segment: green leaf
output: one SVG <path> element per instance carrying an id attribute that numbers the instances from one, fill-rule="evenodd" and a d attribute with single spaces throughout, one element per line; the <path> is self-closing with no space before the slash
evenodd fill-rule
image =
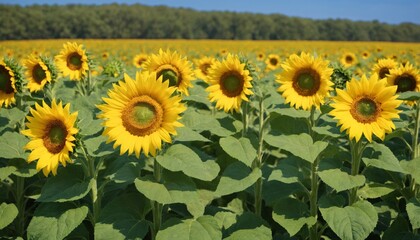
<path id="1" fill-rule="evenodd" d="M 89 136 L 99 132 L 103 128 L 101 124 L 103 120 L 98 119 L 94 119 L 92 112 L 84 109 L 80 109 L 82 110 L 78 110 L 78 119 L 79 119 L 78 123 L 78 127 L 80 130 L 80 134 L 85 136 Z"/>
<path id="2" fill-rule="evenodd" d="M 9 127 L 12 129 L 15 129 L 17 123 L 21 121 L 25 118 L 26 114 L 26 113 L 20 110 L 19 108 L 14 107 L 9 109 L 3 108 L 0 109 L 0 132 L 4 129 L 5 129 Z"/>
<path id="3" fill-rule="evenodd" d="M 268 181 L 277 181 L 285 183 L 295 183 L 302 182 L 304 178 L 304 175 L 301 168 L 297 165 L 299 161 L 296 161 L 297 157 L 292 157 L 290 158 L 282 159 L 278 164 L 275 169 L 272 170 L 271 174 L 268 179 Z"/>
<path id="4" fill-rule="evenodd" d="M 362 175 L 358 175 L 354 176 L 347 174 L 349 173 L 344 172 L 339 169 L 328 169 L 330 170 L 326 170 L 319 172 L 318 173 L 318 174 L 322 181 L 332 188 L 338 192 L 339 192 L 357 187 L 363 186 L 366 180 L 364 176 Z"/>
<path id="5" fill-rule="evenodd" d="M 264 140 L 272 146 L 280 148 L 285 150 L 311 163 L 313 163 L 320 153 L 328 146 L 328 142 L 318 141 L 313 143 L 311 136 L 305 133 L 298 135 L 281 135 L 279 136 L 267 135 Z"/>
<path id="6" fill-rule="evenodd" d="M 209 131 L 213 134 L 219 136 L 223 137 L 231 135 L 234 133 L 225 128 L 221 126 L 220 122 L 211 115 L 207 113 L 208 114 L 201 113 L 201 114 L 193 110 L 187 110 L 184 114 L 181 120 L 182 123 L 186 126 L 198 132 Z"/>
<path id="7" fill-rule="evenodd" d="M 271 240 L 272 236 L 271 229 L 267 227 L 268 225 L 262 218 L 250 212 L 246 212 L 241 215 L 237 216 L 237 220 L 235 224 L 234 224 L 226 230 L 226 235 L 227 233 L 228 237 L 224 239 L 234 240 L 256 240 L 254 239 L 263 240 Z"/>
<path id="8" fill-rule="evenodd" d="M 140 176 L 141 171 L 144 166 L 144 162 L 127 162 L 113 174 L 109 175 L 110 179 L 117 183 L 133 183 L 136 178 Z"/>
<path id="9" fill-rule="evenodd" d="M 101 157 L 109 155 L 115 152 L 115 151 L 111 143 L 107 144 L 106 141 L 107 141 L 107 137 L 100 135 L 99 136 L 95 136 L 90 138 L 85 139 L 83 142 L 84 143 L 89 155 L 95 157 Z"/>
<path id="10" fill-rule="evenodd" d="M 243 138 L 238 139 L 234 137 L 230 136 L 228 136 L 228 137 L 220 139 L 220 145 L 225 152 L 230 156 L 242 162 L 248 166 L 251 167 L 253 162 L 257 156 L 257 152 L 253 145 L 252 145 L 250 139 L 241 137 Z"/>
<path id="11" fill-rule="evenodd" d="M 382 144 L 381 144 L 374 142 L 367 147 L 371 148 L 375 151 L 372 154 L 371 158 L 362 158 L 363 162 L 369 167 L 370 166 L 378 168 L 389 171 L 401 173 L 405 173 L 405 172 L 400 165 L 399 161 L 388 147 Z"/>
<path id="12" fill-rule="evenodd" d="M 0 206 L 0 230 L 4 228 L 14 221 L 14 220 L 18 214 L 18 210 L 16 206 L 12 203 L 8 204 L 6 203 L 2 203 Z"/>
<path id="13" fill-rule="evenodd" d="M 269 117 L 270 117 L 270 126 L 273 132 L 278 133 L 289 135 L 292 134 L 299 134 L 304 132 L 308 132 L 308 126 L 307 122 L 308 120 L 304 118 L 297 118 L 285 115 L 282 115 L 276 112 L 272 112 Z M 288 108 L 281 108 L 284 109 L 290 109 Z"/>
<path id="14" fill-rule="evenodd" d="M 236 214 L 229 211 L 220 211 L 215 214 L 214 217 L 217 221 L 220 229 L 226 229 L 230 227 L 235 223 L 236 223 Z"/>
<path id="15" fill-rule="evenodd" d="M 392 192 L 396 189 L 395 183 L 382 184 L 380 183 L 369 183 L 362 187 L 363 188 L 358 189 L 358 195 L 365 199 L 372 199 L 381 197 L 386 195 Z"/>
<path id="16" fill-rule="evenodd" d="M 403 170 L 409 174 L 411 175 L 415 182 L 415 183 L 420 185 L 420 158 L 416 158 L 411 160 L 405 161 L 407 160 L 400 161 L 400 164 Z"/>
<path id="17" fill-rule="evenodd" d="M 415 198 L 411 198 L 407 204 L 406 209 L 409 219 L 413 229 L 417 229 L 420 228 L 420 202 Z"/>
<path id="18" fill-rule="evenodd" d="M 264 226 L 260 226 L 253 229 L 242 229 L 234 232 L 228 237 L 223 240 L 257 240 L 255 239 L 262 240 L 271 240 L 272 238 L 270 229 Z"/>
<path id="19" fill-rule="evenodd" d="M 294 236 L 305 224 L 311 226 L 316 223 L 316 219 L 314 217 L 310 216 L 309 211 L 307 205 L 296 199 L 290 198 L 286 198 L 278 201 L 274 207 L 272 215 L 274 221 L 281 225 L 288 232 L 290 236 Z"/>
<path id="20" fill-rule="evenodd" d="M 16 168 L 16 170 L 13 174 L 20 177 L 25 177 L 25 178 L 34 176 L 34 175 L 38 173 L 38 172 L 36 169 L 36 167 L 37 161 L 36 161 L 29 163 L 25 160 L 27 159 L 12 159 L 10 160 L 9 161 L 9 166 L 12 166 Z"/>
<path id="21" fill-rule="evenodd" d="M 202 161 L 198 155 L 191 149 L 184 145 L 180 144 L 175 144 L 168 148 L 164 155 L 157 156 L 156 159 L 164 168 L 173 171 L 181 171 L 188 176 L 205 181 L 210 181 L 217 177 L 220 170 L 219 166 L 216 162 L 212 160 Z"/>
<path id="22" fill-rule="evenodd" d="M 413 240 L 417 239 L 418 240 L 418 236 L 416 239 L 416 236 L 410 231 L 410 227 L 408 222 L 404 217 L 400 216 L 398 216 L 386 230 L 383 235 L 382 238 L 384 240 L 395 240 L 395 237 L 398 236 L 398 240 Z"/>
<path id="23" fill-rule="evenodd" d="M 261 170 L 256 167 L 253 171 L 241 162 L 234 162 L 228 166 L 225 170 L 222 175 L 219 183 L 215 192 L 215 196 L 220 196 L 229 195 L 229 194 L 242 191 L 251 186 L 262 176 Z"/>
<path id="24" fill-rule="evenodd" d="M 272 112 L 283 116 L 287 116 L 293 118 L 297 118 L 308 119 L 310 116 L 310 112 L 308 111 L 302 110 L 298 110 L 294 108 L 277 108 Z"/>
<path id="25" fill-rule="evenodd" d="M 15 172 L 17 168 L 14 166 L 6 166 L 1 168 L 0 169 L 0 182 L 1 182 L 7 178 L 13 173 Z"/>
<path id="26" fill-rule="evenodd" d="M 28 227 L 27 232 L 28 239 L 44 239 L 49 240 L 64 239 L 68 235 L 78 226 L 79 226 L 86 217 L 88 212 L 88 207 L 84 206 L 78 207 L 71 203 L 44 203 L 39 205 L 35 211 L 34 216 L 30 222 Z"/>
<path id="27" fill-rule="evenodd" d="M 420 99 L 420 92 L 414 91 L 408 91 L 406 92 L 398 93 L 398 99 L 403 100 L 416 101 Z"/>
<path id="28" fill-rule="evenodd" d="M 163 224 L 162 229 L 158 233 L 156 237 L 157 240 L 171 240 L 175 239 L 180 240 L 188 240 L 192 239 L 209 240 L 222 239 L 222 233 L 218 225 L 216 220 L 211 216 L 203 216 L 196 219 L 191 219 L 181 220 L 176 218 L 172 218 L 167 221 Z"/>
<path id="29" fill-rule="evenodd" d="M 343 208 L 332 205 L 331 204 L 328 199 L 321 198 L 319 202 L 319 208 L 323 218 L 334 232 L 339 237 L 344 240 L 365 240 L 374 229 L 377 223 L 378 219 L 378 215 L 373 205 L 367 201 L 359 201 L 350 206 L 347 206 Z"/>
<path id="30" fill-rule="evenodd" d="M 0 158 L 13 159 L 27 159 L 28 155 L 28 153 L 24 151 L 24 147 L 29 141 L 29 139 L 23 135 L 19 133 L 15 132 L 4 132 L 0 137 Z"/>
<path id="31" fill-rule="evenodd" d="M 88 194 L 90 190 L 94 180 L 85 179 L 83 172 L 80 166 L 72 165 L 68 165 L 64 170 L 60 172 L 55 176 L 49 177 L 47 181 L 42 188 L 40 196 L 37 200 L 39 202 L 64 202 L 77 200 L 82 198 Z"/>
<path id="32" fill-rule="evenodd" d="M 145 219 L 146 214 L 151 210 L 150 201 L 139 193 L 129 193 L 127 194 L 119 195 L 118 198 L 115 198 L 102 209 L 100 213 L 99 220 L 95 225 L 95 238 L 98 239 L 144 239 L 144 238 L 148 232 L 149 224 Z"/>
<path id="33" fill-rule="evenodd" d="M 211 142 L 210 140 L 204 137 L 199 133 L 195 131 L 190 128 L 183 126 L 185 127 L 178 128 L 177 130 L 177 134 L 175 138 L 174 137 L 175 141 L 186 142 L 196 141 L 201 142 Z"/>

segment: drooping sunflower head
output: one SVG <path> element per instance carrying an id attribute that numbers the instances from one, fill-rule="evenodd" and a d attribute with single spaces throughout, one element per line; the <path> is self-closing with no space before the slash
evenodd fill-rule
<path id="1" fill-rule="evenodd" d="M 385 58 L 383 59 L 379 59 L 377 63 L 373 66 L 372 71 L 378 75 L 380 79 L 384 78 L 388 77 L 387 76 L 390 72 L 390 70 L 396 68 L 398 64 L 397 63 L 395 60 L 389 58 Z"/>
<path id="2" fill-rule="evenodd" d="M 246 67 L 246 64 L 241 62 L 238 56 L 229 54 L 223 61 L 216 61 L 209 70 L 209 86 L 206 90 L 209 94 L 209 98 L 211 102 L 216 102 L 216 109 L 222 109 L 226 112 L 230 112 L 234 110 L 238 112 L 241 106 L 242 100 L 248 101 L 247 95 L 253 94 L 251 81 L 253 81 L 249 71 Z"/>
<path id="3" fill-rule="evenodd" d="M 341 125 L 340 131 L 346 131 L 350 139 L 354 139 L 358 142 L 361 138 L 363 134 L 367 140 L 371 143 L 373 134 L 383 140 L 386 133 L 391 133 L 395 126 L 391 119 L 398 119 L 399 117 L 397 108 L 401 103 L 396 94 L 397 86 L 387 86 L 387 79 L 378 79 L 378 74 L 373 74 L 368 80 L 364 74 L 360 80 L 353 79 L 347 83 L 345 90 L 337 89 L 337 96 L 333 98 L 334 103 L 330 104 L 334 108 L 330 113 L 334 118 L 338 120 L 338 125 Z"/>
<path id="4" fill-rule="evenodd" d="M 21 87 L 23 80 L 22 68 L 17 62 L 10 58 L 5 58 L 4 60 L 0 60 L 0 108 L 4 106 L 9 107 L 16 102 L 15 94 L 21 92 Z"/>
<path id="5" fill-rule="evenodd" d="M 49 70 L 47 65 L 39 58 L 34 55 L 30 55 L 24 62 L 24 65 L 27 69 L 25 73 L 27 80 L 28 78 L 28 83 L 27 87 L 28 87 L 30 92 L 34 92 L 42 90 L 47 83 L 51 82 L 52 78 L 50 70 Z"/>
<path id="6" fill-rule="evenodd" d="M 206 82 L 208 82 L 209 70 L 214 63 L 216 62 L 215 58 L 206 56 L 203 57 L 194 61 L 196 67 L 195 72 L 196 77 L 205 81 Z"/>
<path id="7" fill-rule="evenodd" d="M 62 73 L 64 77 L 69 76 L 70 80 L 74 80 L 78 81 L 82 79 L 83 77 L 87 75 L 87 71 L 89 70 L 88 59 L 86 52 L 83 48 L 83 45 L 79 45 L 75 42 L 68 42 L 63 45 L 63 49 L 61 51 L 59 55 L 55 56 L 56 64 L 58 68 Z"/>
<path id="8" fill-rule="evenodd" d="M 179 92 L 188 96 L 189 94 L 188 88 L 193 86 L 191 82 L 194 77 L 192 68 L 192 64 L 187 58 L 182 56 L 175 51 L 169 51 L 171 50 L 164 51 L 160 49 L 158 54 L 153 54 L 149 56 L 147 61 L 143 65 L 143 70 L 151 72 L 156 72 L 156 78 L 162 77 L 163 81 L 168 81 L 170 86 L 176 87 Z"/>
<path id="9" fill-rule="evenodd" d="M 97 106 L 102 112 L 98 117 L 104 119 L 104 130 L 103 135 L 108 136 L 107 142 L 114 142 L 114 148 L 120 147 L 120 154 L 127 152 L 130 154 L 134 153 L 139 158 L 142 151 L 147 156 L 150 154 L 155 157 L 157 150 L 161 149 L 162 145 L 162 141 L 171 143 L 171 135 L 177 135 L 176 128 L 183 125 L 178 121 L 182 112 L 186 110 L 185 106 L 181 102 L 181 96 L 172 94 L 176 91 L 176 87 L 169 87 L 170 81 L 163 81 L 162 76 L 157 78 L 155 72 L 145 72 L 137 72 L 136 79 L 132 79 L 126 73 L 123 81 L 121 81 L 108 92 L 108 98 L 103 98 L 105 103 Z"/>
<path id="10" fill-rule="evenodd" d="M 137 68 L 141 68 L 143 64 L 147 61 L 148 57 L 148 55 L 143 53 L 141 53 L 136 55 L 135 55 L 133 59 L 133 65 Z"/>
<path id="11" fill-rule="evenodd" d="M 307 111 L 314 105 L 317 109 L 325 101 L 324 99 L 330 95 L 329 91 L 333 90 L 332 86 L 334 85 L 330 78 L 334 70 L 328 66 L 329 62 L 320 58 L 315 58 L 309 54 L 303 52 L 300 56 L 293 54 L 287 59 L 285 63 L 281 65 L 283 69 L 282 73 L 278 75 L 276 81 L 282 85 L 278 89 L 278 90 L 286 100 L 284 101 L 297 109 L 302 108 Z"/>
<path id="12" fill-rule="evenodd" d="M 419 92 L 420 90 L 420 74 L 418 70 L 412 64 L 408 63 L 406 65 L 402 65 L 397 68 L 391 69 L 387 79 L 389 85 L 393 86 L 393 85 L 397 86 L 397 92 L 415 91 Z"/>
<path id="13" fill-rule="evenodd" d="M 31 151 L 27 162 L 32 162 L 38 159 L 36 167 L 38 171 L 42 170 L 45 176 L 48 176 L 51 171 L 53 175 L 56 175 L 59 164 L 66 166 L 67 162 L 71 163 L 70 153 L 74 150 L 75 135 L 79 132 L 75 125 L 78 113 L 76 112 L 70 114 L 70 104 L 63 106 L 61 102 L 57 104 L 55 100 L 53 100 L 50 108 L 50 106 L 43 102 L 42 106 L 36 103 L 35 108 L 31 108 L 30 112 L 32 116 L 27 116 L 28 123 L 26 123 L 27 129 L 22 131 L 22 133 L 30 138 L 29 142 L 24 148 Z"/>
<path id="14" fill-rule="evenodd" d="M 265 61 L 266 65 L 266 69 L 270 71 L 270 70 L 274 70 L 279 68 L 281 64 L 280 56 L 276 54 L 269 54 L 266 60 Z"/>
<path id="15" fill-rule="evenodd" d="M 340 60 L 341 64 L 346 67 L 350 67 L 356 65 L 357 61 L 358 62 L 355 54 L 351 52 L 345 52 L 342 56 Z"/>

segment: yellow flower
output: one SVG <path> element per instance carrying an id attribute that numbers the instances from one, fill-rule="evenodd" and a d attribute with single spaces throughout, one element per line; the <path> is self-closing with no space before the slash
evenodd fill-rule
<path id="1" fill-rule="evenodd" d="M 242 100 L 248 101 L 247 95 L 254 94 L 251 90 L 252 86 L 251 82 L 252 80 L 249 70 L 246 70 L 244 63 L 241 63 L 238 57 L 230 54 L 228 54 L 227 58 L 221 62 L 216 61 L 209 70 L 209 82 L 210 86 L 205 90 L 209 93 L 209 98 L 211 102 L 216 101 L 216 109 L 222 109 L 226 112 L 234 110 L 238 112 L 241 105 Z"/>
<path id="2" fill-rule="evenodd" d="M 158 55 L 153 54 L 149 56 L 148 60 L 143 64 L 143 70 L 151 72 L 157 72 L 156 77 L 158 78 L 162 76 L 163 81 L 169 81 L 169 86 L 173 86 L 177 88 L 178 91 L 188 96 L 189 95 L 188 88 L 192 86 L 191 81 L 194 78 L 192 70 L 192 64 L 188 61 L 186 57 L 183 57 L 175 51 L 173 53 L 168 49 L 165 53 L 161 48 Z"/>
<path id="3" fill-rule="evenodd" d="M 154 157 L 157 150 L 161 149 L 162 141 L 170 143 L 171 139 L 170 134 L 177 135 L 175 128 L 183 126 L 178 120 L 181 118 L 180 114 L 187 109 L 181 102 L 181 96 L 172 94 L 176 91 L 176 87 L 169 87 L 169 81 L 162 82 L 162 77 L 156 78 L 156 73 L 142 72 L 137 72 L 135 81 L 126 74 L 124 76 L 125 81 L 121 81 L 111 89 L 108 93 L 109 98 L 103 98 L 105 104 L 97 106 L 102 112 L 98 117 L 105 120 L 103 124 L 105 128 L 103 135 L 108 136 L 107 142 L 115 141 L 113 146 L 116 148 L 120 145 L 120 154 L 127 152 L 131 154 L 134 152 L 138 159 L 142 151 L 147 157 L 150 153 Z"/>
<path id="4" fill-rule="evenodd" d="M 399 118 L 397 107 L 403 102 L 397 99 L 397 95 L 395 95 L 397 88 L 396 86 L 387 86 L 386 79 L 378 80 L 378 74 L 373 74 L 368 80 L 364 74 L 360 80 L 353 79 L 346 84 L 346 90 L 337 89 L 337 96 L 333 98 L 334 103 L 330 104 L 334 108 L 330 113 L 334 118 L 338 120 L 338 125 L 341 125 L 340 131 L 346 130 L 351 140 L 354 138 L 358 142 L 363 134 L 370 143 L 372 140 L 372 134 L 383 140 L 386 133 L 390 133 L 396 127 L 391 120 Z"/>
<path id="5" fill-rule="evenodd" d="M 279 55 L 275 54 L 269 54 L 268 57 L 265 62 L 266 64 L 266 69 L 269 70 L 274 70 L 280 67 L 281 60 L 280 59 Z"/>
<path id="6" fill-rule="evenodd" d="M 265 54 L 262 52 L 258 52 L 257 57 L 256 57 L 258 61 L 263 61 L 265 58 Z"/>
<path id="7" fill-rule="evenodd" d="M 313 106 L 319 108 L 321 104 L 323 104 L 325 98 L 330 96 L 329 93 L 332 89 L 333 84 L 330 79 L 331 74 L 333 73 L 333 69 L 328 67 L 329 62 L 320 58 L 315 58 L 309 54 L 303 53 L 299 56 L 295 54 L 291 55 L 287 61 L 281 67 L 285 70 L 280 74 L 278 75 L 276 81 L 282 85 L 277 90 L 283 94 L 281 95 L 285 98 L 285 102 L 298 109 L 301 107 L 305 110 L 309 110 Z"/>
<path id="8" fill-rule="evenodd" d="M 385 58 L 383 59 L 379 59 L 377 63 L 373 66 L 372 71 L 378 75 L 380 79 L 384 78 L 388 77 L 387 76 L 390 72 L 390 70 L 396 68 L 398 64 L 397 63 L 395 60 L 389 58 Z"/>
<path id="9" fill-rule="evenodd" d="M 42 60 L 38 58 L 34 55 L 31 55 L 24 61 L 24 65 L 27 69 L 25 73 L 26 77 L 28 80 L 28 87 L 30 92 L 34 92 L 42 90 L 46 83 L 51 82 L 52 78 L 51 77 L 51 73 L 47 66 Z"/>
<path id="10" fill-rule="evenodd" d="M 0 107 L 4 106 L 7 107 L 16 102 L 15 95 L 17 91 L 15 86 L 16 82 L 15 75 L 12 69 L 4 62 L 0 60 Z"/>
<path id="11" fill-rule="evenodd" d="M 141 68 L 143 63 L 147 62 L 148 56 L 147 54 L 138 54 L 134 56 L 133 61 L 133 65 L 137 68 Z"/>
<path id="12" fill-rule="evenodd" d="M 208 81 L 209 70 L 211 67 L 216 61 L 213 57 L 209 57 L 205 56 L 206 57 L 203 57 L 194 61 L 194 62 L 196 66 L 195 74 L 197 78 L 204 80 L 205 82 L 209 82 Z"/>
<path id="13" fill-rule="evenodd" d="M 69 155 L 73 150 L 75 138 L 74 136 L 78 133 L 78 129 L 74 127 L 78 112 L 70 113 L 70 103 L 63 107 L 61 101 L 58 105 L 54 99 L 50 108 L 44 101 L 42 107 L 38 104 L 35 105 L 35 109 L 31 108 L 30 111 L 32 116 L 28 116 L 26 117 L 28 121 L 26 125 L 28 129 L 22 131 L 22 133 L 30 138 L 30 142 L 24 148 L 31 151 L 27 162 L 32 162 L 38 159 L 36 168 L 39 172 L 42 169 L 45 176 L 48 176 L 51 171 L 53 175 L 57 175 L 57 169 L 60 163 L 65 167 L 67 162 L 72 162 Z"/>
<path id="14" fill-rule="evenodd" d="M 89 68 L 88 63 L 88 59 L 85 51 L 82 45 L 79 45 L 76 43 L 67 42 L 67 43 L 63 45 L 63 49 L 61 50 L 60 54 L 55 57 L 57 67 L 62 73 L 64 77 L 69 76 L 70 80 L 75 80 L 79 81 L 86 75 Z"/>
<path id="15" fill-rule="evenodd" d="M 341 64 L 345 67 L 350 67 L 356 65 L 357 61 L 356 55 L 354 53 L 350 52 L 345 52 L 342 56 L 340 60 Z"/>
<path id="16" fill-rule="evenodd" d="M 397 68 L 391 69 L 387 79 L 389 85 L 393 85 L 397 86 L 397 92 L 415 91 L 419 92 L 420 90 L 420 73 L 412 64 L 408 63 L 404 66 L 404 64 Z"/>

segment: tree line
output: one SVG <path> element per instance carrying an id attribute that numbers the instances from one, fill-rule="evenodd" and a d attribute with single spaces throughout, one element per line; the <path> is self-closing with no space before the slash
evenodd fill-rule
<path id="1" fill-rule="evenodd" d="M 34 5 L 25 7 L 17 5 L 0 5 L 0 40 L 30 39 L 71 38 L 126 38 L 159 39 L 163 38 L 174 39 L 228 39 L 261 40 L 326 40 L 349 41 L 387 41 L 420 42 L 420 25 L 409 23 L 404 23 L 397 25 L 386 24 L 376 21 L 353 21 L 341 19 L 314 20 L 304 18 L 290 17 L 279 14 L 259 14 L 216 11 L 210 12 L 200 11 L 184 8 L 173 8 L 162 6 L 156 6 L 108 4 L 109 5 Z"/>

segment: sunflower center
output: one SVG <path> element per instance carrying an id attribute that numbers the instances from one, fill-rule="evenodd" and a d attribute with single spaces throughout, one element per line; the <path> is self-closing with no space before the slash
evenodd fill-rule
<path id="1" fill-rule="evenodd" d="M 80 70 L 82 67 L 82 56 L 76 52 L 72 52 L 74 53 L 69 54 L 67 58 L 67 66 L 72 70 Z"/>
<path id="2" fill-rule="evenodd" d="M 302 96 L 311 96 L 313 95 L 319 90 L 320 86 L 320 75 L 314 70 L 310 68 L 306 68 L 308 69 L 303 69 L 297 72 L 294 77 L 293 82 L 293 86 L 297 93 Z"/>
<path id="3" fill-rule="evenodd" d="M 45 134 L 43 138 L 43 141 L 44 145 L 50 153 L 55 154 L 59 153 L 64 147 L 66 141 L 66 137 L 68 133 L 66 127 L 62 121 L 58 120 L 53 120 L 47 124 L 47 126 L 45 130 Z"/>
<path id="4" fill-rule="evenodd" d="M 351 64 L 353 61 L 353 57 L 351 56 L 346 56 L 345 59 L 346 63 Z"/>
<path id="5" fill-rule="evenodd" d="M 211 66 L 210 64 L 206 63 L 204 65 L 203 63 L 200 67 L 201 72 L 205 75 L 207 76 L 208 75 L 208 71 Z"/>
<path id="6" fill-rule="evenodd" d="M 132 99 L 130 102 L 122 112 L 122 122 L 127 131 L 131 133 L 132 135 L 141 136 L 149 135 L 156 131 L 160 126 L 163 120 L 163 110 L 161 105 L 154 99 L 147 95 L 143 95 Z"/>
<path id="7" fill-rule="evenodd" d="M 12 86 L 11 77 L 8 70 L 4 67 L 5 66 L 0 65 L 0 91 L 5 92 L 3 93 L 9 94 L 14 92 L 14 90 Z"/>
<path id="8" fill-rule="evenodd" d="M 33 79 L 39 84 L 41 84 L 42 80 L 44 80 L 46 78 L 46 74 L 45 72 L 40 65 L 41 64 L 38 64 L 34 66 L 32 72 Z"/>
<path id="9" fill-rule="evenodd" d="M 395 80 L 394 84 L 398 86 L 397 88 L 397 92 L 399 92 L 414 91 L 416 88 L 416 81 L 414 77 L 412 75 L 408 74 L 402 74 L 402 75 L 397 77 Z"/>
<path id="10" fill-rule="evenodd" d="M 140 58 L 138 61 L 138 65 L 142 65 L 145 61 L 147 59 L 143 58 Z"/>
<path id="11" fill-rule="evenodd" d="M 270 62 L 271 65 L 276 66 L 278 62 L 279 61 L 275 58 L 270 58 L 269 62 Z"/>
<path id="12" fill-rule="evenodd" d="M 379 75 L 380 79 L 385 78 L 386 78 L 386 75 L 390 73 L 389 69 L 386 67 L 384 67 L 379 70 Z"/>
<path id="13" fill-rule="evenodd" d="M 164 81 L 169 81 L 169 86 L 174 86 L 178 87 L 181 82 L 181 77 L 177 69 L 172 66 L 168 65 L 167 65 L 160 67 L 160 71 L 158 68 L 157 73 L 157 75 L 158 79 L 161 75 Z"/>
<path id="14" fill-rule="evenodd" d="M 241 93 L 243 89 L 244 82 L 243 77 L 236 72 L 226 72 L 222 77 L 220 83 L 221 89 L 224 95 L 228 96 L 229 97 L 235 97 L 241 94 Z"/>
<path id="15" fill-rule="evenodd" d="M 350 111 L 354 119 L 361 123 L 370 123 L 376 121 L 376 120 L 379 115 L 381 111 L 380 106 L 377 102 L 368 97 L 363 96 L 358 99 L 355 100 L 352 105 Z"/>

